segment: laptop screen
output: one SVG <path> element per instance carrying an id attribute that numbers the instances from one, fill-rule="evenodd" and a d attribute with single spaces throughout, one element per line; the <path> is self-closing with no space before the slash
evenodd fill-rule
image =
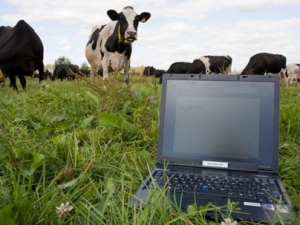
<path id="1" fill-rule="evenodd" d="M 196 79 L 189 79 L 185 80 L 179 79 L 170 79 L 165 82 L 164 98 L 162 98 L 163 115 L 161 117 L 162 126 L 160 130 L 161 139 L 159 144 L 161 155 L 163 159 L 171 159 L 180 164 L 188 163 L 204 165 L 204 162 L 214 162 L 229 163 L 229 166 L 241 166 L 245 163 L 250 165 L 272 167 L 277 156 L 278 150 L 273 138 L 279 138 L 275 135 L 278 130 L 276 121 L 278 116 L 275 91 L 275 83 L 259 78 L 258 81 L 252 78 L 248 80 L 232 79 L 226 80 L 222 75 L 223 80 L 213 79 Z"/>

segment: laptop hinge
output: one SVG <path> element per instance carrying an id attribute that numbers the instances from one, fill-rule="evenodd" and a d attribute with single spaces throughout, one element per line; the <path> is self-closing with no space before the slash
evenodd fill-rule
<path id="1" fill-rule="evenodd" d="M 174 162 L 167 161 L 167 162 L 163 160 L 160 162 L 160 164 L 165 165 L 174 165 Z"/>
<path id="2" fill-rule="evenodd" d="M 168 166 L 172 166 L 176 164 L 173 162 L 171 162 L 167 161 L 169 162 L 163 161 L 162 161 L 159 163 L 156 164 L 159 165 L 161 167 Z"/>
<path id="3" fill-rule="evenodd" d="M 261 167 L 259 170 L 258 168 L 258 173 L 271 173 L 274 171 L 270 168 L 264 168 L 262 169 Z"/>

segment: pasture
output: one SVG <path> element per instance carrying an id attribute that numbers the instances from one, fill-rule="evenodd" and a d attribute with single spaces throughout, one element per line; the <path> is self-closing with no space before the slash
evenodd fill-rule
<path id="1" fill-rule="evenodd" d="M 12 225 L 17 224 L 52 224 L 114 224 L 216 224 L 215 221 L 204 221 L 205 211 L 214 206 L 191 207 L 188 213 L 175 212 L 164 196 L 162 190 L 155 190 L 149 206 L 142 210 L 128 206 L 129 200 L 154 165 L 157 143 L 159 110 L 161 86 L 155 78 L 132 75 L 129 85 L 124 84 L 122 76 L 113 77 L 105 83 L 100 78 L 93 83 L 88 80 L 62 81 L 43 81 L 41 85 L 35 80 L 27 78 L 27 92 L 20 90 L 18 94 L 9 87 L 0 88 L 0 121 L 0 224 Z M 300 218 L 300 103 L 300 90 L 296 85 L 288 87 L 282 82 L 281 88 L 280 125 L 280 176 L 283 181 L 297 212 L 297 220 L 294 224 L 299 224 Z M 70 212 L 57 212 L 57 207 L 68 202 L 73 207 Z M 230 216 L 230 212 L 236 208 L 228 202 L 228 214 L 224 215 L 224 219 Z"/>

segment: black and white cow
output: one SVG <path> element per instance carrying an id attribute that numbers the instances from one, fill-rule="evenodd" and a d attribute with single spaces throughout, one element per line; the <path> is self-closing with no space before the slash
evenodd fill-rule
<path id="1" fill-rule="evenodd" d="M 288 80 L 291 85 L 294 79 L 295 80 L 299 87 L 300 73 L 300 64 L 292 63 L 286 65 L 286 74 L 285 74 L 287 79 L 287 83 L 288 85 Z"/>
<path id="2" fill-rule="evenodd" d="M 146 22 L 150 18 L 151 14 L 147 12 L 137 14 L 132 7 L 126 6 L 122 12 L 118 13 L 114 10 L 108 10 L 107 14 L 112 21 L 105 25 L 93 27 L 87 44 L 85 50 L 85 54 L 88 61 L 91 66 L 91 80 L 95 80 L 96 71 L 103 68 L 103 80 L 107 80 L 109 77 L 108 68 L 111 67 L 117 74 L 122 69 L 124 69 L 124 80 L 127 84 L 129 81 L 130 58 L 132 51 L 132 44 L 137 38 L 137 33 L 139 22 Z"/>
<path id="3" fill-rule="evenodd" d="M 278 54 L 266 53 L 260 53 L 253 55 L 244 69 L 241 74 L 254 74 L 259 75 L 272 74 L 276 74 L 282 76 L 280 77 L 285 77 L 286 63 L 286 57 L 282 55 Z"/>
<path id="4" fill-rule="evenodd" d="M 224 55 L 226 56 L 203 56 L 196 59 L 193 62 L 189 68 L 187 72 L 188 73 L 207 74 L 227 74 L 231 73 L 232 58 L 228 55 Z"/>

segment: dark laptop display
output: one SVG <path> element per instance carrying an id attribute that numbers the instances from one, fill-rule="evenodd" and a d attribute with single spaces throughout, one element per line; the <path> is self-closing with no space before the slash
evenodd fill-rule
<path id="1" fill-rule="evenodd" d="M 132 199 L 131 204 L 136 205 L 141 205 L 151 191 L 153 181 L 161 187 L 168 189 L 170 200 L 185 212 L 189 204 L 206 205 L 209 201 L 216 205 L 226 205 L 228 198 L 238 203 L 242 213 L 232 213 L 233 219 L 270 222 L 283 219 L 288 220 L 295 216 L 291 203 L 278 176 L 279 138 L 279 96 L 280 80 L 278 76 L 240 75 L 199 75 L 177 74 L 165 74 L 163 77 L 158 146 L 156 167 L 141 186 Z"/>
<path id="2" fill-rule="evenodd" d="M 278 156 L 273 151 L 274 147 L 278 148 L 278 114 L 279 106 L 278 101 L 274 101 L 275 95 L 275 82 L 256 82 L 249 80 L 248 82 L 226 81 L 219 82 L 209 80 L 198 82 L 194 80 L 168 80 L 165 92 L 165 107 L 163 107 L 161 120 L 163 123 L 160 128 L 158 161 L 166 160 L 181 164 L 197 166 L 211 166 L 223 168 L 242 169 L 243 171 L 246 165 L 248 169 L 257 170 L 260 168 L 272 170 L 278 167 Z M 220 162 L 219 166 L 209 163 L 211 160 Z"/>

